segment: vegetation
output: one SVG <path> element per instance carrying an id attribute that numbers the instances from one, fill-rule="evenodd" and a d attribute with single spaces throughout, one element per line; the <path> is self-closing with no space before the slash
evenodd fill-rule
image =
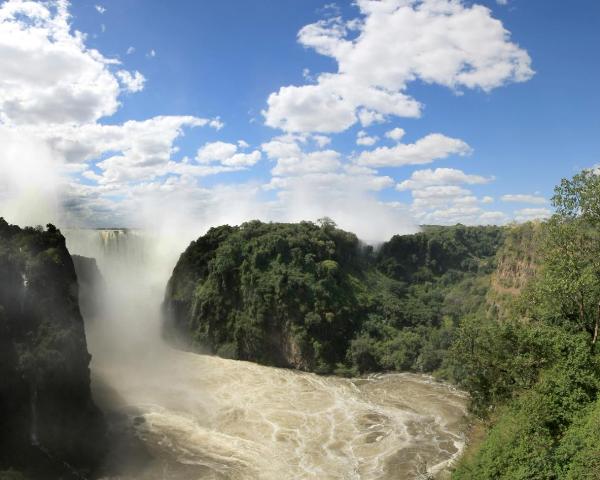
<path id="1" fill-rule="evenodd" d="M 479 317 L 461 323 L 447 362 L 454 366 L 455 380 L 472 394 L 474 411 L 489 421 L 490 429 L 487 438 L 470 452 L 458 466 L 453 479 L 600 479 L 600 406 L 598 394 L 600 387 L 600 358 L 596 351 L 600 310 L 600 244 L 598 234 L 600 219 L 600 180 L 594 172 L 584 171 L 570 180 L 566 179 L 555 189 L 554 204 L 557 213 L 541 227 L 537 271 L 520 294 L 513 299 L 512 318 Z"/>
<path id="2" fill-rule="evenodd" d="M 331 222 L 291 224 L 248 223 L 238 227 L 218 227 L 191 244 L 182 256 L 169 283 L 165 304 L 170 321 L 169 335 L 190 338 L 194 347 L 202 346 L 217 354 L 327 373 L 352 374 L 383 370 L 429 371 L 469 391 L 472 411 L 487 427 L 487 435 L 471 446 L 456 467 L 452 477 L 459 480 L 576 479 L 600 479 L 600 356 L 597 351 L 600 322 L 600 176 L 587 170 L 559 184 L 552 199 L 557 213 L 546 222 L 499 227 L 424 227 L 419 234 L 396 236 L 375 251 L 361 244 L 354 235 L 337 229 Z"/>
<path id="3" fill-rule="evenodd" d="M 19 478 L 19 473 L 10 467 L 23 470 L 28 478 L 59 478 L 64 475 L 66 463 L 85 473 L 90 471 L 100 459 L 105 446 L 103 417 L 92 401 L 90 392 L 89 361 L 82 320 L 77 301 L 77 280 L 71 258 L 65 246 L 65 239 L 54 226 L 21 229 L 0 219 L 0 379 L 0 477 Z"/>
<path id="4" fill-rule="evenodd" d="M 359 242 L 355 235 L 336 228 L 331 220 L 323 220 L 319 225 L 308 222 L 293 224 L 250 222 L 238 227 L 225 226 L 211 229 L 207 234 L 191 244 L 181 257 L 170 280 L 165 301 L 169 336 L 191 338 L 192 348 L 203 348 L 223 356 L 252 360 L 267 364 L 293 367 L 325 373 L 353 374 L 381 370 L 413 370 L 430 372 L 440 368 L 460 318 L 483 309 L 495 252 L 502 241 L 504 231 L 497 227 L 427 227 L 420 234 L 394 237 L 376 253 Z"/>

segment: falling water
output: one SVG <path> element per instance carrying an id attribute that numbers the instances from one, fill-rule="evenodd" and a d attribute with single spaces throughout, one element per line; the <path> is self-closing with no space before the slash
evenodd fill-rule
<path id="1" fill-rule="evenodd" d="M 87 319 L 89 349 L 93 355 L 92 368 L 96 397 L 105 408 L 110 408 L 141 444 L 148 456 L 139 468 L 124 477 L 139 479 L 232 479 L 402 479 L 425 478 L 429 473 L 444 477 L 448 466 L 460 453 L 464 444 L 466 398 L 463 393 L 425 376 L 409 374 L 386 374 L 354 379 L 328 377 L 173 350 L 160 341 L 160 306 L 166 282 L 176 260 L 176 255 L 165 256 L 154 239 L 140 232 L 121 230 L 75 232 L 66 235 L 71 252 L 96 257 L 108 288 L 105 311 L 97 319 Z"/>
<path id="2" fill-rule="evenodd" d="M 32 393 L 30 401 L 30 413 L 31 417 L 30 428 L 30 444 L 33 446 L 39 446 L 38 430 L 37 407 L 38 390 L 36 385 L 31 385 Z"/>

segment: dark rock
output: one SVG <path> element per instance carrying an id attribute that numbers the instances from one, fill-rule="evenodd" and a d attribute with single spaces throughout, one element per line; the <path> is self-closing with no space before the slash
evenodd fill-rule
<path id="1" fill-rule="evenodd" d="M 106 449 L 106 429 L 103 416 L 92 400 L 90 388 L 89 355 L 87 348 L 83 322 L 78 303 L 78 286 L 73 262 L 65 245 L 65 239 L 54 226 L 48 225 L 47 230 L 16 227 L 0 218 L 0 379 L 0 470 L 12 467 L 23 471 L 31 478 L 69 478 L 73 475 L 89 475 L 99 463 Z M 61 472 L 54 476 L 49 471 Z"/>

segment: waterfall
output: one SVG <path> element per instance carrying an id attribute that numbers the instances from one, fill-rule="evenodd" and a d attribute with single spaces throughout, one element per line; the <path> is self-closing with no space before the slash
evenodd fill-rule
<path id="1" fill-rule="evenodd" d="M 38 425 L 37 416 L 37 403 L 38 393 L 37 386 L 34 382 L 31 387 L 30 409 L 31 413 L 30 432 L 30 444 L 36 447 L 40 445 L 38 435 L 37 423 Z"/>
<path id="2" fill-rule="evenodd" d="M 64 231 L 70 252 L 95 258 L 106 283 L 106 307 L 99 318 L 85 325 L 91 355 L 92 380 L 101 379 L 95 386 L 101 394 L 103 384 L 119 396 L 107 408 L 118 410 L 122 432 L 132 432 L 153 457 L 144 467 L 146 474 L 135 477 L 143 480 L 163 477 L 167 479 L 200 478 L 276 480 L 282 478 L 313 480 L 328 478 L 379 480 L 422 477 L 443 472 L 463 449 L 467 397 L 463 394 L 424 375 L 392 374 L 353 379 L 328 377 L 172 350 L 160 341 L 160 308 L 166 284 L 186 239 L 167 239 L 143 231 L 123 229 Z"/>
<path id="3" fill-rule="evenodd" d="M 21 309 L 21 314 L 23 314 L 24 310 L 26 297 L 29 283 L 29 281 L 25 273 L 23 273 L 25 272 L 21 273 L 22 283 L 22 288 L 20 305 Z"/>

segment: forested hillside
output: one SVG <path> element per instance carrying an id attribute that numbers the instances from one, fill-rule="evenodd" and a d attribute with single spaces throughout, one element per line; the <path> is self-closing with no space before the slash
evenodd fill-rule
<path id="1" fill-rule="evenodd" d="M 353 374 L 381 370 L 413 370 L 430 372 L 439 369 L 460 317 L 483 309 L 496 251 L 504 238 L 503 229 L 498 227 L 427 227 L 419 234 L 394 237 L 377 251 L 360 243 L 355 235 L 339 229 L 326 218 L 319 225 L 308 222 L 289 224 L 250 222 L 237 227 L 216 227 L 191 244 L 181 257 L 170 280 L 165 301 L 168 336 L 186 339 L 191 346 L 224 356 L 327 373 L 333 372 Z"/>
<path id="2" fill-rule="evenodd" d="M 462 321 L 448 359 L 449 365 L 453 365 L 453 380 L 472 393 L 472 410 L 481 417 L 489 429 L 489 433 L 472 444 L 453 477 L 462 480 L 500 479 L 579 480 L 600 479 L 600 364 L 597 345 L 600 314 L 600 178 L 593 171 L 585 171 L 570 180 L 565 180 L 555 189 L 554 204 L 557 213 L 545 224 L 524 226 L 512 231 L 499 256 L 502 267 L 495 275 L 494 307 L 500 302 L 503 307 L 491 309 L 491 315 L 473 317 Z"/>
<path id="3" fill-rule="evenodd" d="M 10 473 L 2 470 L 12 468 L 26 473 L 26 479 L 81 478 L 98 466 L 106 446 L 104 418 L 92 401 L 90 389 L 89 354 L 87 350 L 83 321 L 79 310 L 77 280 L 72 260 L 65 246 L 65 238 L 50 224 L 46 230 L 29 228 L 21 229 L 0 219 L 0 478 L 22 478 L 14 470 Z"/>

